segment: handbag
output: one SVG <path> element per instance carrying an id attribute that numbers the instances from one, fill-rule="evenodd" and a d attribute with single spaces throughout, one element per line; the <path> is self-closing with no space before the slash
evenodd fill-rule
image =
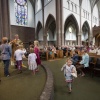
<path id="1" fill-rule="evenodd" d="M 77 78 L 77 70 L 75 73 L 71 73 L 71 75 L 75 78 Z"/>
<path id="2" fill-rule="evenodd" d="M 75 78 L 77 78 L 77 72 L 75 66 L 73 69 L 74 72 L 70 74 Z"/>

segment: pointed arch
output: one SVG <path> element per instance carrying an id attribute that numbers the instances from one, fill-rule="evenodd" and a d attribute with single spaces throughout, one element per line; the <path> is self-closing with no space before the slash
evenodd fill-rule
<path id="1" fill-rule="evenodd" d="M 84 25 L 87 29 L 90 34 L 90 27 L 88 22 L 86 21 L 85 21 L 82 26 L 83 29 Z"/>
<path id="2" fill-rule="evenodd" d="M 78 38 L 77 40 L 77 36 L 79 32 L 79 26 L 77 21 L 74 15 L 72 14 L 70 14 L 66 19 L 64 25 L 64 37 L 65 45 L 67 41 L 68 42 L 69 41 L 70 43 L 70 38 L 68 41 L 68 38 L 69 36 L 70 35 L 68 31 L 69 27 L 73 29 L 74 29 L 74 33 L 71 35 L 75 36 L 73 38 L 73 43 L 76 44 L 78 43 L 74 41 L 76 40 L 77 42 Z M 67 32 L 67 33 L 66 34 L 66 32 Z M 68 44 L 68 43 L 67 42 L 67 44 Z M 69 34 L 69 35 L 68 35 L 68 34 Z"/>
<path id="3" fill-rule="evenodd" d="M 75 27 L 77 30 L 76 31 L 78 34 L 79 30 L 79 26 L 77 21 L 74 15 L 72 14 L 70 14 L 66 19 L 64 25 L 64 34 L 67 27 L 65 26 L 69 26 L 69 25 L 71 21 L 74 25 L 75 23 Z"/>
<path id="4" fill-rule="evenodd" d="M 48 43 L 49 46 L 50 42 L 51 41 L 56 41 L 56 36 L 55 32 L 56 28 L 56 22 L 54 16 L 51 14 L 49 14 L 46 20 L 45 27 L 45 36 L 48 36 L 50 38 L 45 37 L 47 38 L 49 42 Z M 54 42 L 53 44 L 55 44 Z"/>
<path id="5" fill-rule="evenodd" d="M 46 21 L 45 28 L 45 32 L 47 32 L 49 28 L 51 31 L 53 35 L 54 33 L 55 28 L 56 30 L 56 22 L 54 16 L 51 14 L 49 14 Z"/>
<path id="6" fill-rule="evenodd" d="M 90 31 L 90 27 L 88 22 L 86 21 L 85 21 L 82 26 L 82 36 L 84 36 L 84 39 L 82 39 L 83 43 L 84 41 L 87 42 L 87 46 L 89 42 Z"/>
<path id="7" fill-rule="evenodd" d="M 36 29 L 36 33 L 37 35 L 42 27 L 42 23 L 39 21 L 38 21 Z"/>
<path id="8" fill-rule="evenodd" d="M 45 28 L 49 26 L 54 20 L 55 22 L 55 19 L 53 15 L 51 14 L 49 14 L 46 20 L 45 27 Z"/>

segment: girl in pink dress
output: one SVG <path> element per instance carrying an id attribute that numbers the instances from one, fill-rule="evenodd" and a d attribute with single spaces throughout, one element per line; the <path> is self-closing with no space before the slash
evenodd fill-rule
<path id="1" fill-rule="evenodd" d="M 39 46 L 39 42 L 38 41 L 34 41 L 34 53 L 36 54 L 37 58 L 36 60 L 37 66 L 42 64 L 41 63 L 39 52 L 40 52 Z M 39 71 L 39 67 L 38 66 L 36 71 Z"/>

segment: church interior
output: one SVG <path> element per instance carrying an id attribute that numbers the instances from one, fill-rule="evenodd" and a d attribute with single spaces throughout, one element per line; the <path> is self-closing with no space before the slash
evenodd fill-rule
<path id="1" fill-rule="evenodd" d="M 100 0 L 0 0 L 0 100 L 66 100 L 89 100 L 87 99 L 95 100 L 99 100 L 100 98 L 100 39 Z M 72 70 L 67 66 L 73 67 Z M 76 76 L 72 75 L 75 71 Z M 64 63 L 66 65 L 64 68 Z M 68 71 L 67 68 L 68 67 Z"/>

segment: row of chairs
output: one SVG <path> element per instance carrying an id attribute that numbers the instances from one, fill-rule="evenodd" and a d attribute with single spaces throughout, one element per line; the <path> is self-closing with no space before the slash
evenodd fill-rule
<path id="1" fill-rule="evenodd" d="M 40 58 L 43 59 L 48 60 L 49 59 L 62 58 L 63 58 L 63 50 L 58 50 L 57 49 L 56 54 L 52 51 L 45 51 L 41 50 L 40 54 Z"/>

